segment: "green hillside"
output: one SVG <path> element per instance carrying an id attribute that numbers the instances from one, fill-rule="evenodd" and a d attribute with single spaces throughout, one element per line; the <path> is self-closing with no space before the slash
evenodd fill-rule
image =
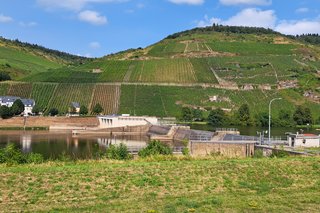
<path id="1" fill-rule="evenodd" d="M 249 104 L 253 115 L 266 112 L 268 103 L 273 97 L 281 97 L 285 99 L 280 103 L 276 104 L 273 113 L 277 114 L 282 109 L 293 112 L 298 105 L 305 105 L 311 109 L 314 119 L 318 119 L 320 112 L 320 48 L 316 35 L 302 36 L 298 37 L 286 36 L 271 30 L 259 28 L 213 26 L 206 28 L 198 28 L 171 35 L 159 42 L 145 48 L 132 49 L 92 60 L 82 60 L 64 55 L 57 54 L 53 57 L 56 52 L 49 52 L 50 58 L 33 52 L 43 49 L 28 50 L 32 45 L 20 50 L 21 46 L 0 45 L 0 65 L 15 78 L 23 84 L 0 84 L 0 94 L 20 94 L 19 91 L 24 91 L 22 95 L 34 98 L 45 111 L 54 106 L 62 112 L 66 111 L 71 101 L 77 101 L 91 109 L 96 102 L 104 105 L 104 113 L 128 113 L 140 115 L 173 116 L 179 116 L 182 107 L 200 108 L 206 113 L 212 109 L 220 107 L 227 112 L 233 112 L 245 103 Z M 18 89 L 18 85 L 32 85 L 23 89 Z M 214 96 L 218 97 L 219 101 L 209 101 Z"/>
<path id="2" fill-rule="evenodd" d="M 36 45 L 21 42 L 17 40 L 12 41 L 12 40 L 5 39 L 0 37 L 0 72 L 4 72 L 9 73 L 10 77 L 14 80 L 19 80 L 27 76 L 31 76 L 37 73 L 47 73 L 48 70 L 60 68 L 68 64 L 78 64 L 83 61 L 86 61 L 87 59 L 58 51 L 52 50 Z"/>

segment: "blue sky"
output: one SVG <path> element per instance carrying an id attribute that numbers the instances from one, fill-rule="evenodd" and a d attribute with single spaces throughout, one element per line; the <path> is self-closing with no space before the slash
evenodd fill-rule
<path id="1" fill-rule="evenodd" d="M 123 50 L 130 48 L 144 47 L 160 40 L 170 34 L 191 28 L 207 26 L 216 23 L 227 25 L 258 26 L 271 28 L 286 34 L 320 33 L 320 0 L 22 0 L 0 0 L 0 36 L 11 39 L 16 39 L 75 54 L 87 56 L 97 57 Z"/>

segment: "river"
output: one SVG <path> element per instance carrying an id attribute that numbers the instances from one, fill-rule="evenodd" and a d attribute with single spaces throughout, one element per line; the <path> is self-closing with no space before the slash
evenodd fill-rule
<path id="1" fill-rule="evenodd" d="M 36 153 L 41 153 L 45 159 L 55 159 L 61 157 L 61 155 L 65 155 L 75 159 L 91 159 L 96 157 L 99 153 L 104 152 L 110 144 L 118 144 L 123 143 L 127 145 L 129 149 L 134 149 L 144 147 L 148 144 L 148 137 L 144 136 L 119 136 L 115 137 L 105 136 L 95 136 L 87 137 L 79 136 L 75 137 L 69 132 L 30 131 L 0 131 L 0 148 L 4 147 L 8 144 L 13 143 L 25 153 L 33 152 Z M 268 128 L 250 127 L 236 127 L 242 135 L 257 136 L 257 132 L 265 131 Z M 285 132 L 297 132 L 302 130 L 298 128 L 272 128 L 271 136 L 285 138 Z M 213 127 L 206 125 L 190 125 L 193 129 L 214 131 Z M 320 132 L 315 129 L 303 129 L 303 133 L 309 133 L 320 134 Z"/>

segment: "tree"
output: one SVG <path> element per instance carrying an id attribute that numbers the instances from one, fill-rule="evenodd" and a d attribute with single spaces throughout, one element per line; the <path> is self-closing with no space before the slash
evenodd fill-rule
<path id="1" fill-rule="evenodd" d="M 293 123 L 292 116 L 290 112 L 285 110 L 280 110 L 278 116 L 279 122 L 278 122 L 280 126 L 292 126 Z"/>
<path id="2" fill-rule="evenodd" d="M 0 81 L 4 81 L 11 80 L 11 78 L 9 74 L 5 72 L 0 72 Z M 9 64 L 6 66 L 11 66 Z"/>
<path id="3" fill-rule="evenodd" d="M 88 108 L 86 106 L 82 105 L 80 108 L 80 115 L 87 115 L 88 113 Z"/>
<path id="4" fill-rule="evenodd" d="M 32 110 L 32 113 L 36 114 L 34 115 L 39 115 L 40 111 L 41 113 L 41 108 L 37 105 L 35 105 Z"/>
<path id="5" fill-rule="evenodd" d="M 208 118 L 208 124 L 214 126 L 222 126 L 224 125 L 226 120 L 226 116 L 224 111 L 222 109 L 218 108 L 219 109 L 212 110 L 209 115 Z"/>
<path id="6" fill-rule="evenodd" d="M 269 121 L 269 114 L 266 112 L 261 112 L 263 113 L 259 113 L 256 117 L 256 119 L 260 126 L 264 127 L 268 127 Z"/>
<path id="7" fill-rule="evenodd" d="M 295 111 L 293 115 L 293 119 L 296 123 L 297 125 L 301 125 L 312 124 L 312 117 L 310 109 L 308 107 L 298 106 Z"/>
<path id="8" fill-rule="evenodd" d="M 11 111 L 13 115 L 19 115 L 23 112 L 24 112 L 25 107 L 23 103 L 20 99 L 17 99 L 13 104 L 11 108 Z"/>
<path id="9" fill-rule="evenodd" d="M 104 111 L 103 110 L 102 106 L 98 103 L 94 106 L 93 111 L 93 113 L 96 114 L 100 114 Z"/>
<path id="10" fill-rule="evenodd" d="M 59 114 L 59 113 L 58 109 L 54 108 L 51 108 L 49 111 L 49 115 L 51 116 L 55 116 Z"/>
<path id="11" fill-rule="evenodd" d="M 7 119 L 11 117 L 12 117 L 12 113 L 9 107 L 5 106 L 0 106 L 0 117 L 3 119 Z"/>
<path id="12" fill-rule="evenodd" d="M 203 121 L 204 120 L 202 111 L 198 108 L 196 110 L 195 108 L 192 112 L 194 122 L 195 121 Z"/>
<path id="13" fill-rule="evenodd" d="M 245 104 L 241 105 L 238 111 L 238 113 L 239 121 L 244 125 L 249 125 L 250 123 L 250 112 L 248 104 Z"/>
<path id="14" fill-rule="evenodd" d="M 182 120 L 188 122 L 192 121 L 193 119 L 193 114 L 192 110 L 188 107 L 183 107 L 182 110 Z"/>

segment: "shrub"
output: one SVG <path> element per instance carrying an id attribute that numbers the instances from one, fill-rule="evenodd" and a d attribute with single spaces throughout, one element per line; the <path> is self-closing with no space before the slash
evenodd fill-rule
<path id="1" fill-rule="evenodd" d="M 0 163 L 17 164 L 22 164 L 27 162 L 26 157 L 26 156 L 17 149 L 14 144 L 10 144 L 5 147 L 6 148 L 0 149 Z"/>
<path id="2" fill-rule="evenodd" d="M 263 158 L 263 150 L 259 149 L 257 150 L 255 150 L 255 152 L 253 156 L 253 158 Z"/>
<path id="3" fill-rule="evenodd" d="M 190 155 L 190 153 L 189 148 L 186 147 L 182 149 L 182 154 L 186 156 Z"/>
<path id="4" fill-rule="evenodd" d="M 117 146 L 118 145 L 110 145 L 106 152 L 106 156 L 108 159 L 121 160 L 128 160 L 133 158 L 133 157 L 129 152 L 127 146 L 125 144 L 121 143 L 121 144 Z"/>
<path id="5" fill-rule="evenodd" d="M 269 156 L 272 158 L 282 158 L 287 157 L 289 156 L 288 152 L 287 152 L 283 150 L 273 150 L 272 154 Z"/>
<path id="6" fill-rule="evenodd" d="M 171 155 L 172 153 L 172 152 L 171 148 L 167 145 L 164 144 L 159 141 L 154 140 L 149 143 L 147 147 L 139 151 L 138 155 L 141 157 L 145 157 L 153 155 Z"/>
<path id="7" fill-rule="evenodd" d="M 4 72 L 0 71 L 0 81 L 4 81 L 11 80 L 11 79 L 10 75 L 6 72 Z M 11 65 L 7 64 L 6 63 L 7 67 L 11 67 L 9 66 Z"/>
<path id="8" fill-rule="evenodd" d="M 16 148 L 14 144 L 9 144 L 4 148 L 0 149 L 0 163 L 15 164 L 16 164 L 37 163 L 35 164 L 43 163 L 44 161 L 44 159 L 42 155 L 41 154 L 33 153 L 25 154 L 21 152 L 18 148 Z"/>
<path id="9" fill-rule="evenodd" d="M 38 153 L 30 153 L 26 155 L 26 159 L 27 163 L 29 163 L 40 164 L 44 162 L 44 159 L 42 155 Z"/>
<path id="10" fill-rule="evenodd" d="M 55 116 L 59 114 L 59 113 L 58 109 L 54 108 L 53 108 L 49 110 L 49 115 L 51 116 Z"/>

